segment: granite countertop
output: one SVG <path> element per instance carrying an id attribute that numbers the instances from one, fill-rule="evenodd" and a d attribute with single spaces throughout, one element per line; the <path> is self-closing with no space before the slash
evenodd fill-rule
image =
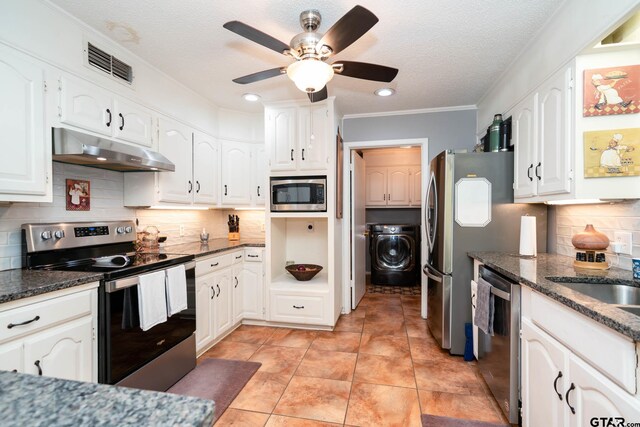
<path id="1" fill-rule="evenodd" d="M 265 247 L 265 241 L 257 239 L 253 240 L 250 239 L 237 241 L 230 241 L 225 238 L 221 238 L 217 239 L 210 239 L 205 245 L 200 242 L 195 242 L 172 245 L 165 246 L 162 250 L 162 252 L 168 253 L 194 255 L 194 256 L 199 257 L 210 255 L 234 249 L 246 247 Z"/>
<path id="2" fill-rule="evenodd" d="M 79 382 L 39 376 L 0 371 L 0 412 L 3 418 L 2 426 L 40 426 L 44 427 L 63 426 L 212 426 L 215 405 L 213 401 L 179 395 L 100 384 Z"/>
<path id="3" fill-rule="evenodd" d="M 541 253 L 535 258 L 526 257 L 500 252 L 470 252 L 468 255 L 510 278 L 538 291 L 604 325 L 636 341 L 640 341 L 640 317 L 620 309 L 613 305 L 602 302 L 550 280 L 560 278 L 568 282 L 577 282 L 618 283 L 632 286 L 640 287 L 640 281 L 633 279 L 631 271 L 614 268 L 607 270 L 593 270 L 574 268 L 573 263 L 573 258 L 561 255 Z"/>
<path id="4" fill-rule="evenodd" d="M 16 269 L 12 270 L 0 271 L 0 303 L 3 303 L 46 293 L 76 286 L 94 281 L 98 281 L 102 278 L 101 274 L 81 272 L 31 270 Z"/>

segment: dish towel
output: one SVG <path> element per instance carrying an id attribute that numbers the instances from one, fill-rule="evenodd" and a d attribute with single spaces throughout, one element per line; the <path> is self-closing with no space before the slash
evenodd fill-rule
<path id="1" fill-rule="evenodd" d="M 491 291 L 491 285 L 482 278 L 480 277 L 477 283 L 476 310 L 475 308 L 474 324 L 486 334 L 493 336 L 494 297 Z"/>
<path id="2" fill-rule="evenodd" d="M 138 302 L 140 321 L 140 326 L 143 331 L 147 331 L 156 325 L 167 321 L 167 308 L 165 290 L 165 270 L 139 276 L 138 293 Z"/>
<path id="3" fill-rule="evenodd" d="M 180 265 L 166 270 L 166 291 L 167 311 L 169 316 L 171 316 L 188 308 L 187 307 L 186 271 L 184 265 Z"/>

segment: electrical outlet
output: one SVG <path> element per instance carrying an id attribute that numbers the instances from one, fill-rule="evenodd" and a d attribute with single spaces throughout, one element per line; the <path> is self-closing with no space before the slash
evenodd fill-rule
<path id="1" fill-rule="evenodd" d="M 623 232 L 615 231 L 614 234 L 614 242 L 619 243 L 620 245 L 618 253 L 632 255 L 632 232 Z"/>
<path id="2" fill-rule="evenodd" d="M 185 235 L 185 230 L 184 225 L 180 224 L 179 227 L 179 236 L 182 237 Z"/>

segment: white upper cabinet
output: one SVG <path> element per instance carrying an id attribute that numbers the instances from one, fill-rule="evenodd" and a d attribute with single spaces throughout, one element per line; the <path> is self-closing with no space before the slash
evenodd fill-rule
<path id="1" fill-rule="evenodd" d="M 544 201 L 544 196 L 570 193 L 572 166 L 570 152 L 573 139 L 572 128 L 572 94 L 573 87 L 572 68 L 568 67 L 561 70 L 546 81 L 512 110 L 513 141 L 515 148 L 514 175 L 514 199 L 539 198 L 533 201 Z"/>
<path id="2" fill-rule="evenodd" d="M 387 205 L 392 206 L 408 206 L 410 201 L 409 171 L 407 167 L 389 167 L 387 173 Z"/>
<path id="3" fill-rule="evenodd" d="M 409 167 L 403 166 L 392 166 L 390 167 L 366 167 L 366 173 L 365 202 L 367 206 L 410 206 L 411 191 Z M 416 205 L 420 204 L 419 197 Z M 420 186 L 416 191 L 420 192 Z"/>
<path id="4" fill-rule="evenodd" d="M 410 184 L 410 198 L 409 202 L 410 206 L 421 206 L 422 188 L 422 175 L 420 166 L 409 166 Z"/>
<path id="5" fill-rule="evenodd" d="M 228 142 L 226 141 L 222 143 L 222 168 L 221 166 L 222 202 L 223 205 L 249 205 L 251 202 L 252 186 L 251 159 L 251 145 L 246 143 L 238 142 Z"/>
<path id="6" fill-rule="evenodd" d="M 140 145 L 153 147 L 153 116 L 147 109 L 133 102 L 127 100 L 83 80 L 64 76 L 59 79 L 58 88 L 60 93 L 58 114 L 61 123 Z"/>
<path id="7" fill-rule="evenodd" d="M 0 157 L 0 201 L 34 201 L 45 200 L 34 196 L 48 196 L 51 188 L 48 177 L 51 169 L 50 160 L 51 146 L 49 133 L 45 127 L 44 94 L 44 72 L 42 68 L 21 55 L 15 54 L 7 48 L 1 47 L 0 53 L 0 124 L 3 135 L 0 142 L 2 153 Z"/>
<path id="8" fill-rule="evenodd" d="M 267 145 L 270 149 L 270 171 L 297 171 L 305 173 L 309 171 L 326 171 L 328 166 L 327 159 L 327 145 L 333 143 L 333 139 L 330 135 L 329 122 L 329 110 L 326 103 L 319 103 L 311 106 L 269 107 L 265 108 L 265 120 Z"/>
<path id="9" fill-rule="evenodd" d="M 266 198 L 265 196 L 269 191 L 268 185 L 266 149 L 264 144 L 260 144 L 252 147 L 252 162 L 253 166 L 251 169 L 253 174 L 252 199 L 255 205 L 264 206 Z"/>
<path id="10" fill-rule="evenodd" d="M 219 145 L 214 138 L 200 132 L 194 132 L 193 151 L 193 170 L 194 190 L 193 201 L 197 204 L 215 205 L 218 200 L 220 158 Z"/>
<path id="11" fill-rule="evenodd" d="M 162 172 L 158 173 L 159 185 L 159 201 L 163 202 L 182 203 L 191 203 L 193 198 L 194 186 L 192 168 L 192 130 L 187 126 L 173 120 L 161 118 L 159 122 L 159 152 L 169 159 L 175 166 L 175 172 Z"/>
<path id="12" fill-rule="evenodd" d="M 383 167 L 368 167 L 366 170 L 365 202 L 367 206 L 386 206 L 387 182 L 387 168 Z"/>
<path id="13" fill-rule="evenodd" d="M 297 159 L 298 167 L 301 170 L 322 170 L 327 168 L 327 152 L 326 148 L 329 141 L 327 129 L 327 122 L 328 110 L 326 106 L 322 105 L 320 106 L 300 107 L 298 116 L 299 130 L 298 148 L 295 154 Z"/>

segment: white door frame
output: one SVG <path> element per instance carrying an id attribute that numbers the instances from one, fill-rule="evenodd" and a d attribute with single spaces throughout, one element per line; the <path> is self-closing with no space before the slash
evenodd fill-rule
<path id="1" fill-rule="evenodd" d="M 351 266 L 352 260 L 350 247 L 351 241 L 350 228 L 352 215 L 351 208 L 351 194 L 350 175 L 350 159 L 352 150 L 378 148 L 391 148 L 410 145 L 421 147 L 421 169 L 422 173 L 421 180 L 422 189 L 421 194 L 421 263 L 420 267 L 426 263 L 427 252 L 424 217 L 425 192 L 428 184 L 429 170 L 428 138 L 413 138 L 411 139 L 377 140 L 369 141 L 344 142 L 343 147 L 345 151 L 343 158 L 343 196 L 342 247 L 342 252 L 349 260 L 342 270 L 342 313 L 347 314 L 351 312 L 351 288 L 352 284 L 351 273 Z M 421 302 L 421 316 L 426 319 L 427 278 L 421 273 Z"/>

